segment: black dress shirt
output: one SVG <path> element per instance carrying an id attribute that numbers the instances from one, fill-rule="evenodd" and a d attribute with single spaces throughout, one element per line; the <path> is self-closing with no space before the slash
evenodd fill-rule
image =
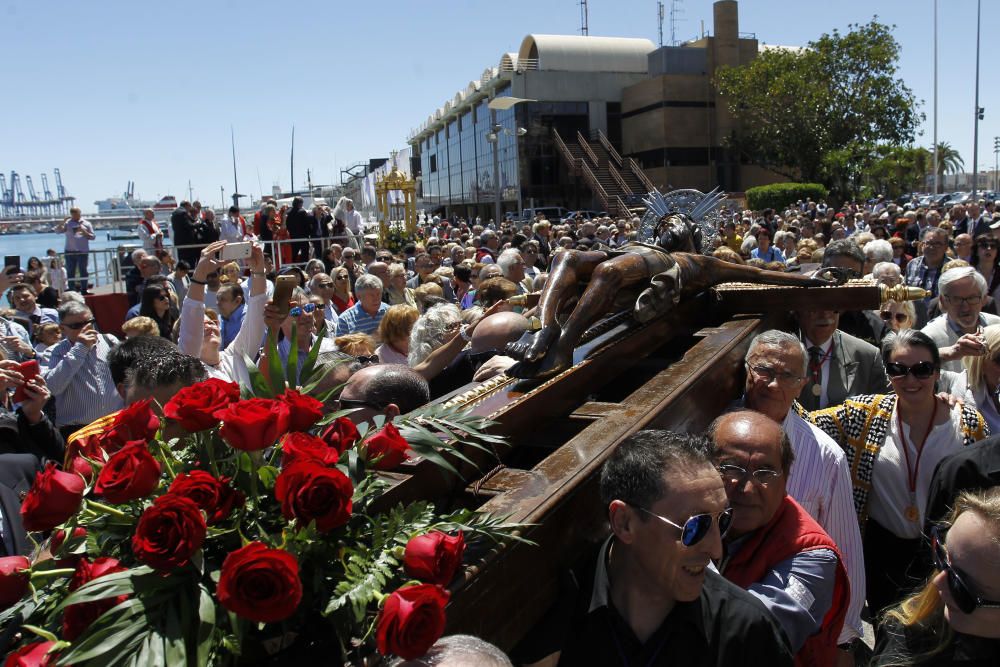
<path id="1" fill-rule="evenodd" d="M 613 538 L 609 538 L 571 573 L 557 603 L 551 608 L 542 621 L 513 653 L 515 663 L 535 662 L 561 650 L 559 666 L 592 665 L 627 667 L 650 667 L 672 665 L 705 667 L 747 664 L 747 656 L 753 656 L 754 664 L 773 666 L 793 665 L 793 658 L 783 633 L 767 610 L 757 599 L 711 570 L 707 570 L 700 598 L 689 602 L 677 602 L 656 631 L 642 643 L 611 602 L 606 555 Z"/>

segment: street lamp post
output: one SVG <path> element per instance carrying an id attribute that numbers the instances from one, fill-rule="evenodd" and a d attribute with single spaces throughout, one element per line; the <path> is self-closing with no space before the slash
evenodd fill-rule
<path id="1" fill-rule="evenodd" d="M 501 133 L 511 133 L 497 121 L 497 111 L 509 109 L 520 103 L 536 101 L 532 99 L 505 96 L 492 98 L 488 104 L 490 112 L 490 132 L 487 136 L 487 140 L 492 146 L 492 154 L 494 189 L 494 224 L 499 228 L 501 221 L 501 189 L 499 173 L 499 161 L 498 144 Z M 518 128 L 515 136 L 523 136 L 527 131 L 522 128 Z"/>
<path id="2" fill-rule="evenodd" d="M 972 199 L 976 201 L 978 185 L 978 131 L 979 121 L 984 117 L 984 109 L 979 106 L 979 82 L 980 60 L 980 36 L 981 14 L 981 0 L 977 0 L 977 26 L 976 49 L 976 71 L 975 94 L 974 150 L 973 159 L 974 172 L 973 176 Z"/>
<path id="3" fill-rule="evenodd" d="M 994 156 L 995 160 L 994 169 L 994 190 L 995 196 L 1000 196 L 996 194 L 1000 192 L 1000 136 L 996 136 L 994 139 Z"/>

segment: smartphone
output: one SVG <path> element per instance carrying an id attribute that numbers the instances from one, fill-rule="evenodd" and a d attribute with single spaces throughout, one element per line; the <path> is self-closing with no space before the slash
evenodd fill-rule
<path id="1" fill-rule="evenodd" d="M 250 242 L 239 242 L 237 243 L 228 243 L 220 250 L 220 260 L 229 261 L 246 259 L 250 258 L 253 244 Z"/>
<path id="2" fill-rule="evenodd" d="M 22 375 L 25 383 L 36 377 L 40 374 L 40 366 L 36 360 L 30 360 L 20 364 L 18 370 Z M 24 391 L 24 385 L 20 385 L 15 391 L 12 397 L 12 402 L 17 403 L 25 400 L 28 397 Z"/>
<path id="3" fill-rule="evenodd" d="M 21 256 L 11 256 L 9 255 L 5 257 L 3 266 L 5 270 L 9 268 L 13 267 L 17 268 L 17 271 L 7 271 L 8 274 L 20 272 L 21 260 Z"/>
<path id="4" fill-rule="evenodd" d="M 294 288 L 299 286 L 299 278 L 293 275 L 281 275 L 276 278 L 275 287 L 272 298 L 273 305 L 278 308 L 282 317 L 287 317 L 290 308 L 289 301 L 292 295 Z"/>

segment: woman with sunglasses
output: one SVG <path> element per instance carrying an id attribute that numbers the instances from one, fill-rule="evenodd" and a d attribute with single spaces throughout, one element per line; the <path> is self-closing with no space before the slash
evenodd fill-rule
<path id="1" fill-rule="evenodd" d="M 304 363 L 317 339 L 313 314 L 317 307 L 302 288 L 296 287 L 289 302 L 288 314 L 277 327 L 273 321 L 268 322 L 268 335 L 277 338 L 277 349 L 283 368 L 288 362 L 293 344 L 297 346 L 297 357 L 298 371 L 300 372 Z M 320 352 L 337 351 L 334 341 L 329 335 L 322 338 Z M 266 358 L 262 353 L 258 361 L 258 367 L 266 377 L 268 373 Z M 295 329 L 295 339 L 291 340 L 293 324 Z"/>
<path id="2" fill-rule="evenodd" d="M 355 296 L 351 293 L 351 288 L 350 277 L 347 269 L 343 267 L 338 267 L 330 274 L 334 284 L 331 302 L 335 310 L 338 315 L 356 304 Z"/>
<path id="3" fill-rule="evenodd" d="M 903 302 L 889 301 L 882 305 L 879 310 L 871 311 L 871 321 L 879 342 L 885 339 L 888 335 L 908 329 L 913 328 L 916 322 L 916 313 L 912 302 L 907 301 Z"/>
<path id="4" fill-rule="evenodd" d="M 173 325 L 177 319 L 177 313 L 172 304 L 168 290 L 161 284 L 152 284 L 145 287 L 143 291 L 138 315 L 148 317 L 156 323 L 159 329 L 159 336 L 172 340 Z"/>
<path id="5" fill-rule="evenodd" d="M 882 625 L 887 630 L 877 648 L 873 664 L 879 667 L 894 667 L 898 665 L 960 665 L 967 666 L 1000 664 L 1000 568 L 996 567 L 1000 559 L 1000 488 L 995 487 L 981 492 L 964 492 L 958 496 L 947 527 L 937 526 L 931 530 L 931 553 L 936 570 L 922 588 L 885 614 Z"/>
<path id="6" fill-rule="evenodd" d="M 990 234 L 981 234 L 975 239 L 970 260 L 971 265 L 983 276 L 988 286 L 987 293 L 989 299 L 982 309 L 986 313 L 1000 314 L 997 303 L 997 299 L 1000 295 L 1000 271 L 998 267 L 1000 263 L 1000 253 L 998 249 L 1000 242 Z"/>
<path id="7" fill-rule="evenodd" d="M 853 478 L 855 507 L 863 533 L 868 607 L 876 612 L 895 602 L 916 583 L 906 575 L 910 564 L 919 551 L 930 482 L 934 468 L 944 457 L 988 435 L 989 429 L 982 415 L 972 406 L 959 403 L 952 407 L 935 393 L 941 364 L 938 346 L 925 334 L 913 328 L 886 337 L 882 345 L 882 356 L 893 393 L 886 395 L 863 395 L 847 399 L 843 404 L 810 413 L 810 420 L 834 439 L 844 449 Z"/>

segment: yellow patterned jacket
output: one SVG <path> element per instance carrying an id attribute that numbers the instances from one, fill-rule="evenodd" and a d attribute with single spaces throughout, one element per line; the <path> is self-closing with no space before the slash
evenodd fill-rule
<path id="1" fill-rule="evenodd" d="M 840 405 L 807 413 L 796 400 L 793 407 L 799 415 L 810 421 L 833 438 L 844 451 L 851 471 L 855 509 L 863 532 L 868 516 L 868 504 L 871 487 L 874 462 L 888 435 L 897 398 L 895 394 L 883 395 L 864 395 L 848 398 Z M 962 408 L 961 425 L 963 445 L 967 446 L 989 435 L 989 428 L 983 417 L 974 406 L 965 404 Z"/>

